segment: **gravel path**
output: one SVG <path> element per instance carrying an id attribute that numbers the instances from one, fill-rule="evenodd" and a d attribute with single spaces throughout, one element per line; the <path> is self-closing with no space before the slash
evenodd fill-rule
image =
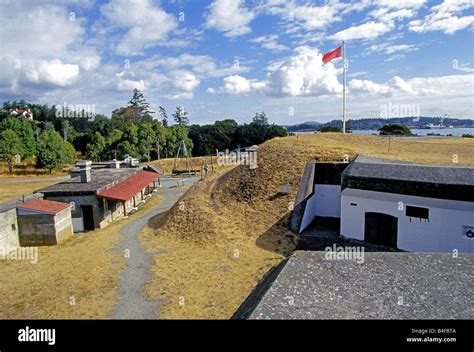
<path id="1" fill-rule="evenodd" d="M 185 187 L 177 187 L 177 180 L 164 177 L 161 180 L 162 187 L 161 189 L 164 199 L 158 207 L 123 227 L 119 233 L 121 240 L 116 249 L 121 253 L 125 253 L 126 248 L 130 251 L 126 269 L 121 274 L 119 286 L 120 298 L 112 311 L 110 319 L 154 319 L 158 315 L 160 302 L 148 299 L 144 296 L 143 287 L 151 278 L 149 270 L 153 264 L 153 260 L 142 247 L 139 241 L 138 236 L 140 232 L 148 223 L 150 219 L 170 209 L 175 203 L 200 177 L 185 178 Z"/>

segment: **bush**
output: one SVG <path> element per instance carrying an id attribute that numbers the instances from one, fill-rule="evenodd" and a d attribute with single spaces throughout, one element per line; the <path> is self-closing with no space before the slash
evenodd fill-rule
<path id="1" fill-rule="evenodd" d="M 320 132 L 324 133 L 325 132 L 336 132 L 341 133 L 343 129 L 337 126 L 329 125 L 325 125 L 327 126 L 323 126 L 320 128 Z"/>
<path id="2" fill-rule="evenodd" d="M 385 125 L 379 129 L 379 134 L 382 135 L 396 135 L 411 136 L 413 135 L 411 131 L 407 126 L 400 124 L 387 124 Z"/>

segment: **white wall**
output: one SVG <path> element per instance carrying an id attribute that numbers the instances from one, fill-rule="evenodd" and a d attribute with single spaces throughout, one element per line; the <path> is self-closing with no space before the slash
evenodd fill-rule
<path id="1" fill-rule="evenodd" d="M 360 240 L 364 240 L 365 212 L 377 212 L 391 215 L 398 218 L 398 248 L 409 251 L 430 252 L 452 252 L 455 248 L 460 252 L 474 252 L 474 240 L 464 235 L 464 226 L 474 226 L 474 202 L 468 202 L 428 198 L 352 189 L 345 189 L 341 196 L 341 235 Z M 429 208 L 429 221 L 406 217 L 405 213 L 407 205 Z M 403 210 L 399 210 L 399 202 L 403 203 Z M 350 206 L 354 202 L 358 206 Z"/>
<path id="2" fill-rule="evenodd" d="M 316 209 L 316 216 L 327 217 L 333 217 L 338 218 L 340 217 L 341 203 L 341 185 L 318 184 L 315 185 Z"/>
<path id="3" fill-rule="evenodd" d="M 73 232 L 84 232 L 84 223 L 82 215 L 81 217 L 77 218 L 72 217 Z"/>
<path id="4" fill-rule="evenodd" d="M 341 199 L 340 201 L 341 186 L 337 185 L 317 184 L 315 186 L 314 192 L 307 201 L 299 231 L 301 233 L 313 220 L 315 216 L 340 218 L 340 211 Z"/>

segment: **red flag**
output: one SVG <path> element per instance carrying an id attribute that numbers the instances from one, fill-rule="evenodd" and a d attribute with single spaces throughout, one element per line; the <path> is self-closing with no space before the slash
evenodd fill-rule
<path id="1" fill-rule="evenodd" d="M 342 56 L 342 47 L 340 46 L 334 50 L 323 55 L 322 62 L 325 64 L 334 59 Z"/>

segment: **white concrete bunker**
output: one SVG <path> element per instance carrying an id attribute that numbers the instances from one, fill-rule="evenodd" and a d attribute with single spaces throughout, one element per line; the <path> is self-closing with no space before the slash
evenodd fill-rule
<path id="1" fill-rule="evenodd" d="M 302 233 L 311 223 L 330 218 L 340 223 L 340 236 L 408 251 L 431 252 L 474 252 L 474 167 L 421 165 L 362 156 L 358 156 L 352 163 L 325 163 L 313 162 L 307 164 L 290 224 L 293 231 Z"/>

